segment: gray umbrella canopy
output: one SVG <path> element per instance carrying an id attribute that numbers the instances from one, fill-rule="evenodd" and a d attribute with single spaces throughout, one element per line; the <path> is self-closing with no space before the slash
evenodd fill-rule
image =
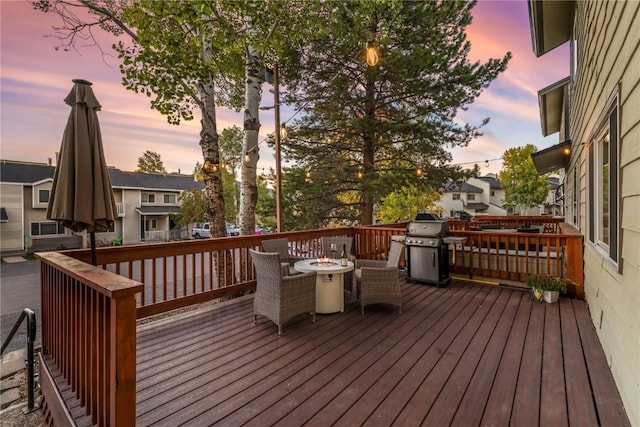
<path id="1" fill-rule="evenodd" d="M 73 80 L 74 86 L 64 102 L 71 106 L 71 112 L 63 136 L 54 176 L 53 185 L 47 212 L 47 217 L 76 232 L 86 230 L 91 233 L 107 231 L 116 219 L 116 208 L 107 166 L 104 155 L 99 124 L 96 112 L 102 109 L 92 90 L 91 83 L 83 80 Z"/>

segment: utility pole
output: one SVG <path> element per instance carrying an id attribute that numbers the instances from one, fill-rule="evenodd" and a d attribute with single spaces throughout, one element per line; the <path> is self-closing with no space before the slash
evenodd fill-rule
<path id="1" fill-rule="evenodd" d="M 282 232 L 282 204 L 281 165 L 281 151 L 280 147 L 281 137 L 280 133 L 281 129 L 280 118 L 279 80 L 278 63 L 276 63 L 273 68 L 274 76 L 273 88 L 274 92 L 275 122 L 275 151 L 276 173 L 276 218 L 277 232 Z"/>

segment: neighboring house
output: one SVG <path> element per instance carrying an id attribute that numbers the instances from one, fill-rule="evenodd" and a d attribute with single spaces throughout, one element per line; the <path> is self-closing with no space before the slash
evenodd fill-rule
<path id="1" fill-rule="evenodd" d="M 480 186 L 488 192 L 489 196 L 489 202 L 490 206 L 494 206 L 500 210 L 494 214 L 500 215 L 504 210 L 503 205 L 504 207 L 505 192 L 502 188 L 499 180 L 496 174 L 489 174 L 476 178 L 472 178 L 469 183 Z M 488 190 L 486 190 L 486 184 L 488 184 Z"/>
<path id="2" fill-rule="evenodd" d="M 0 253 L 28 250 L 33 244 L 33 240 L 40 240 L 42 249 L 71 248 L 80 247 L 81 243 L 80 237 L 54 222 L 46 219 L 46 212 L 55 168 L 50 165 L 38 163 L 17 162 L 0 160 L 0 207 L 5 212 L 6 218 L 0 225 Z"/>
<path id="3" fill-rule="evenodd" d="M 640 54 L 640 1 L 569 1 L 565 2 L 528 0 L 534 52 L 538 57 L 566 42 L 570 42 L 571 67 L 570 76 L 539 91 L 542 135 L 559 134 L 559 143 L 532 155 L 536 167 L 541 174 L 560 169 L 564 170 L 562 190 L 566 221 L 584 236 L 584 286 L 591 317 L 632 425 L 640 426 L 640 217 Z"/>
<path id="4" fill-rule="evenodd" d="M 498 177 L 494 174 L 487 174 L 486 176 L 471 178 L 467 181 L 462 183 L 447 182 L 443 186 L 443 193 L 436 205 L 441 208 L 445 216 L 452 216 L 455 211 L 465 211 L 473 215 L 505 215 L 513 213 L 504 205 L 505 192 L 501 187 Z M 522 215 L 549 215 L 562 216 L 562 207 L 559 201 L 559 178 L 552 175 L 549 179 L 549 191 L 547 199 L 542 205 L 519 212 Z"/>
<path id="5" fill-rule="evenodd" d="M 176 230 L 173 218 L 180 211 L 179 197 L 182 191 L 193 189 L 204 189 L 204 184 L 193 180 L 191 175 L 133 172 L 128 172 L 110 168 L 110 176 L 118 211 L 118 219 L 115 224 L 114 237 L 122 235 L 124 244 L 154 241 L 163 241 L 189 238 L 188 230 Z"/>
<path id="6" fill-rule="evenodd" d="M 49 250 L 59 248 L 75 248 L 82 247 L 82 235 L 74 233 L 52 221 L 46 219 L 46 211 L 53 181 L 55 167 L 50 164 L 0 160 L 0 207 L 3 216 L 0 222 L 0 251 L 4 253 L 31 250 Z M 194 181 L 190 175 L 127 172 L 112 168 L 109 172 L 117 208 L 118 217 L 112 230 L 104 233 L 95 233 L 99 241 L 107 242 L 121 237 L 124 244 L 142 243 L 146 241 L 169 240 L 188 237 L 188 230 L 174 230 L 173 216 L 179 211 L 179 197 L 182 191 L 195 188 L 202 189 L 205 185 Z"/>
<path id="7" fill-rule="evenodd" d="M 466 211 L 474 215 L 478 212 L 486 212 L 489 207 L 489 192 L 485 192 L 483 188 L 473 185 L 467 182 L 456 183 L 448 180 L 443 186 L 444 191 L 436 205 L 441 207 L 443 212 L 444 216 L 453 216 L 453 212 L 458 211 Z"/>

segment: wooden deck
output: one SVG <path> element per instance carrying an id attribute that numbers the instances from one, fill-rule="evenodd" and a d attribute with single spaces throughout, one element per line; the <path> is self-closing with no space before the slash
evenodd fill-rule
<path id="1" fill-rule="evenodd" d="M 218 305 L 139 326 L 137 358 L 137 425 L 190 425 L 318 426 L 393 425 L 498 425 L 585 426 L 629 424 L 583 301 L 564 299 L 553 305 L 532 302 L 529 292 L 514 289 L 456 283 L 444 288 L 410 284 L 403 285 L 403 310 L 401 315 L 391 308 L 371 306 L 362 318 L 358 305 L 350 304 L 344 314 L 318 315 L 315 325 L 304 315 L 285 325 L 282 337 L 277 335 L 276 325 L 263 318 L 254 326 L 251 295 Z"/>

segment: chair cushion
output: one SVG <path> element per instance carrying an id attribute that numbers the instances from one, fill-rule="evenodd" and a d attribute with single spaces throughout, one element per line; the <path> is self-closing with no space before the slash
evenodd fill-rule
<path id="1" fill-rule="evenodd" d="M 299 274 L 301 274 L 301 272 L 296 270 L 295 269 L 293 266 L 289 266 L 289 275 L 291 276 Z"/>

